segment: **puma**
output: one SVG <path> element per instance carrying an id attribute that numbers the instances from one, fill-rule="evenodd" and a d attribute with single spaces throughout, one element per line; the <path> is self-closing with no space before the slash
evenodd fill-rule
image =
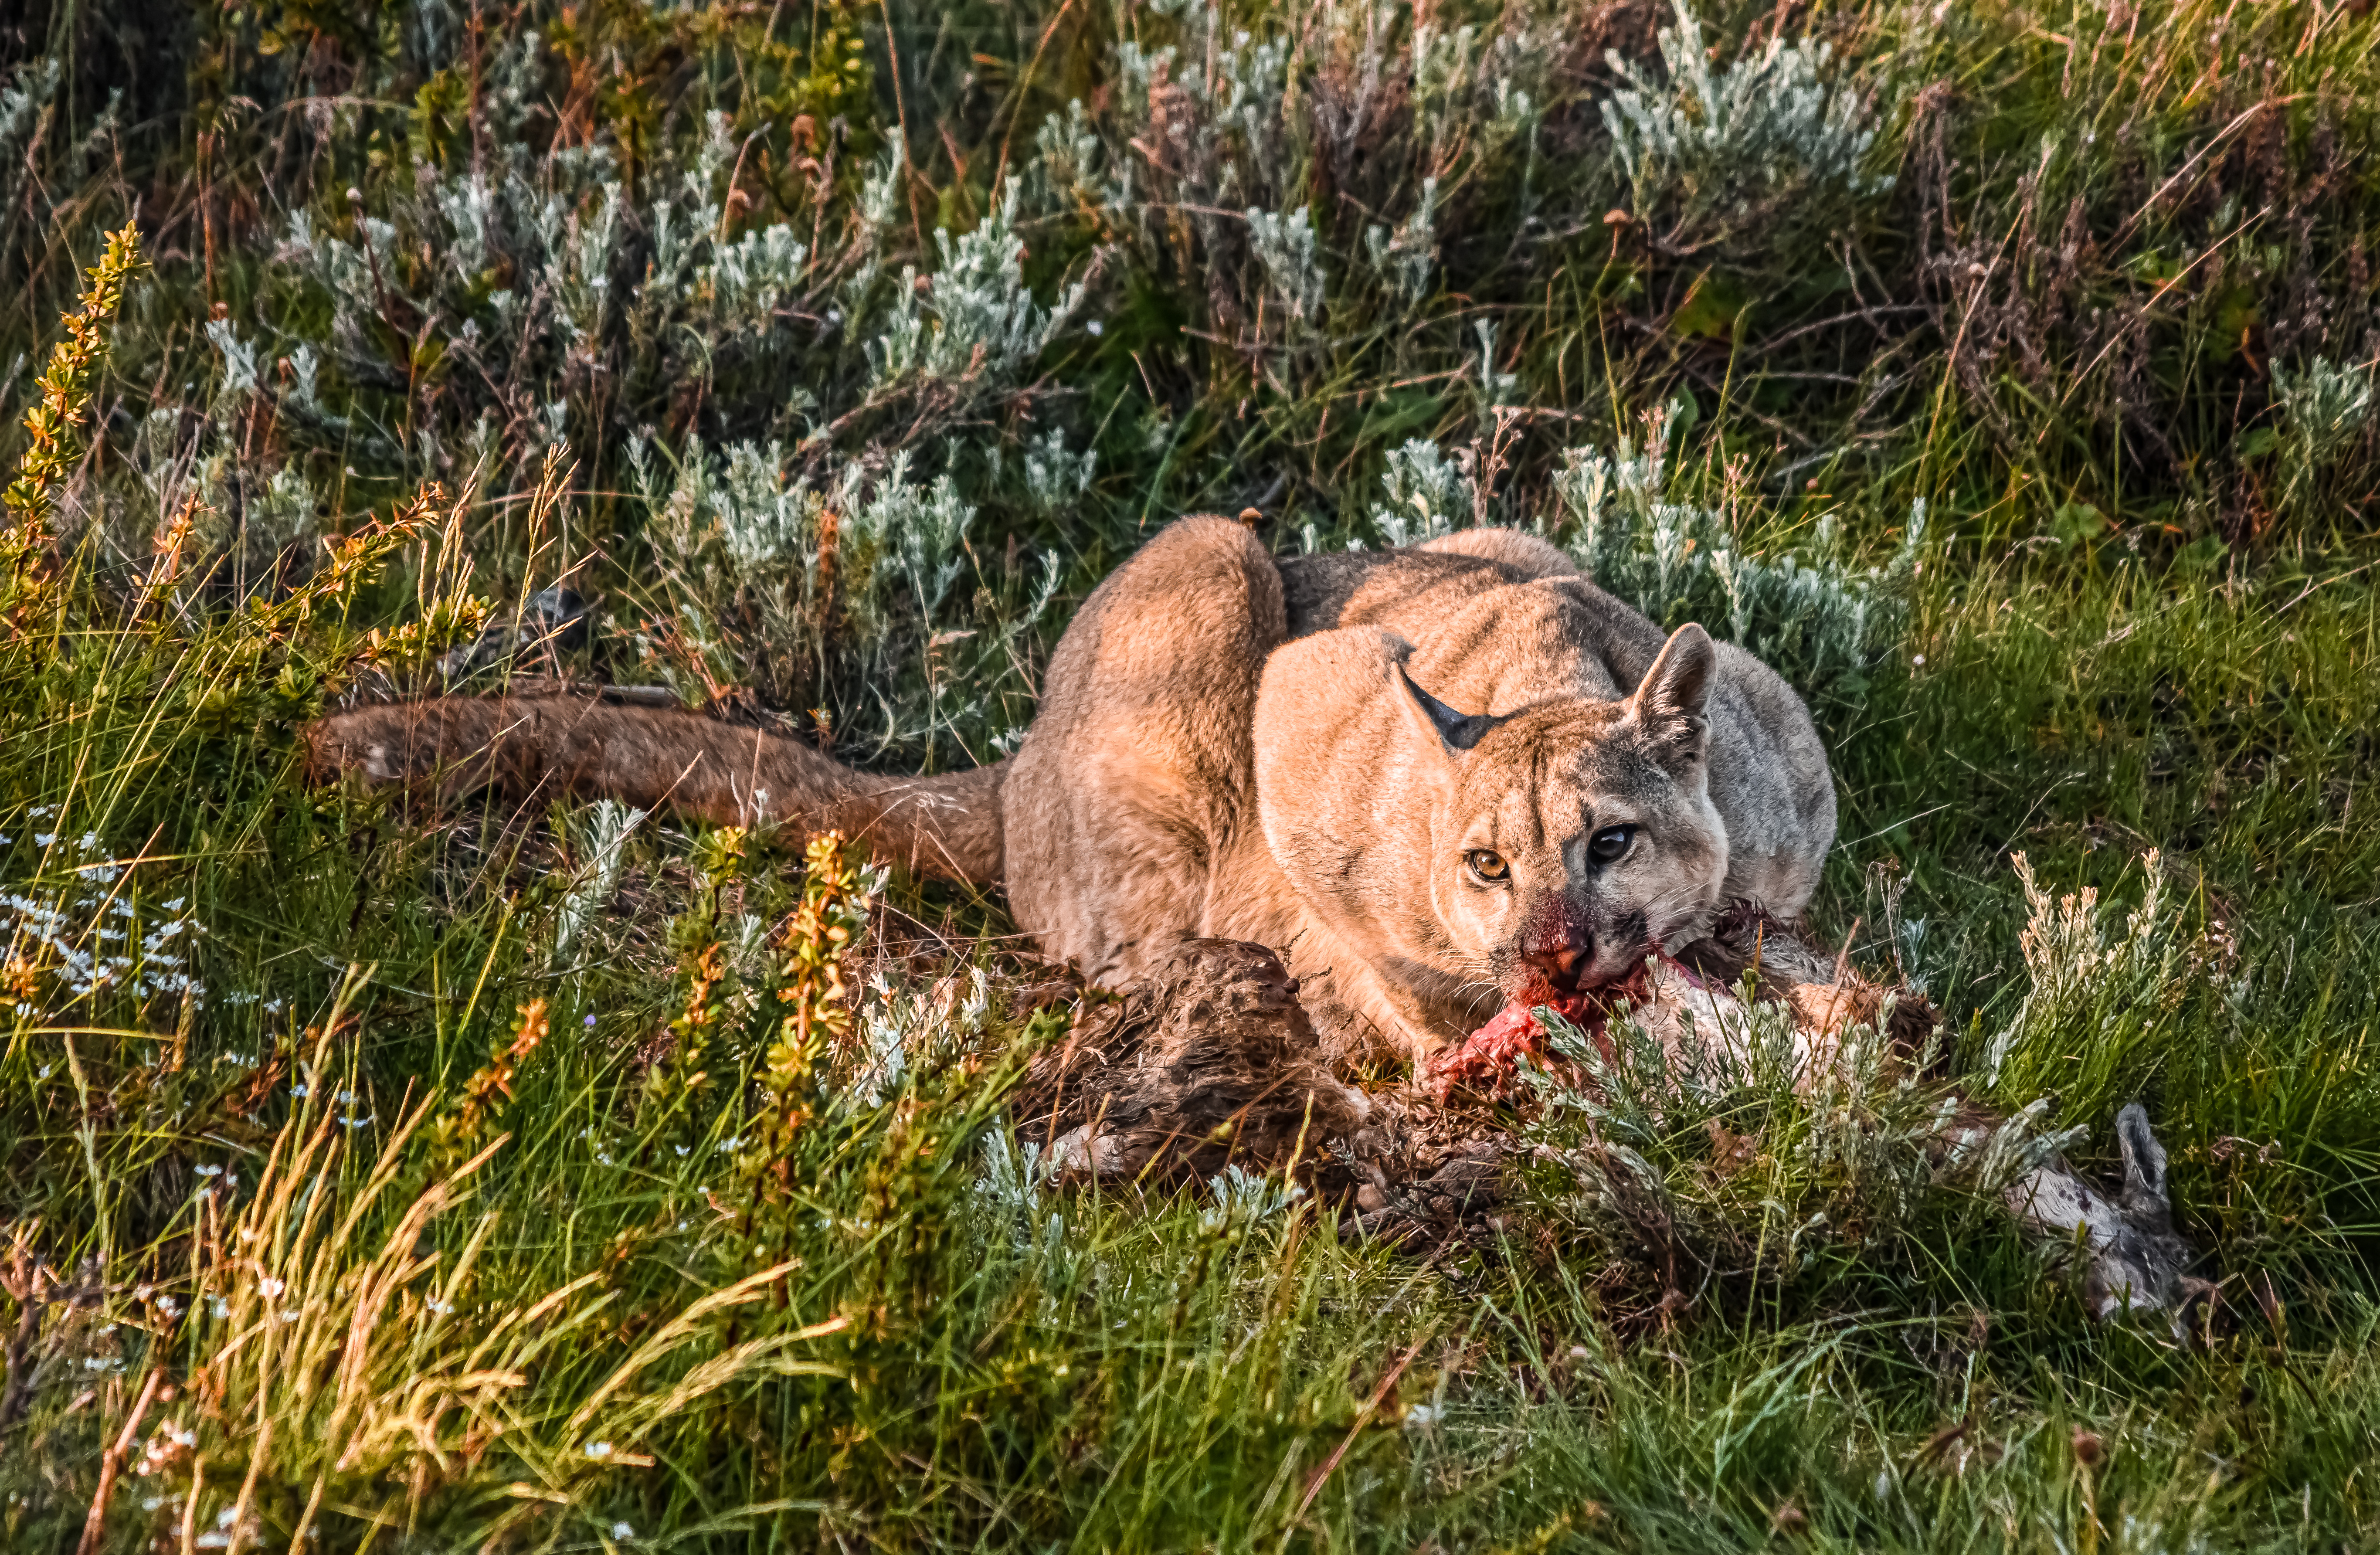
<path id="1" fill-rule="evenodd" d="M 1784 918 L 1803 909 L 1834 835 L 1835 800 L 1825 750 L 1802 702 L 1773 671 L 1691 624 L 1670 635 L 1593 584 L 1552 544 L 1516 530 L 1470 529 L 1404 550 L 1273 558 L 1242 524 L 1203 516 L 1169 526 L 1092 593 L 1054 650 L 1037 717 L 1014 758 L 973 771 L 917 779 L 856 774 L 795 740 L 683 713 L 575 698 L 455 699 L 358 709 L 325 718 L 311 734 L 316 767 L 464 792 L 601 794 L 722 822 L 784 821 L 862 837 L 881 856 L 949 878 L 1003 887 L 1015 920 L 1049 954 L 1112 986 L 1138 981 L 1191 937 L 1248 940 L 1281 951 L 1332 1058 L 1406 1063 L 1459 1040 L 1506 1002 L 1590 990 L 1632 973 L 1652 950 L 1692 942 L 1725 902 L 1750 903 Z"/>
<path id="2" fill-rule="evenodd" d="M 1197 1112 L 1183 1096 L 1135 1090 L 1197 1082 L 1239 1108 L 1277 1091 L 1285 1139 L 1324 1115 L 1354 1127 L 1368 1105 L 1330 1072 L 1369 1063 L 1496 1062 L 1497 1012 L 1565 1005 L 1645 970 L 1655 952 L 1687 952 L 1725 925 L 1793 918 L 1807 905 L 1834 837 L 1836 808 L 1828 757 L 1803 704 L 1770 668 L 1690 624 L 1670 634 L 1600 589 L 1552 544 L 1519 531 L 1474 528 L 1393 552 L 1272 557 L 1241 524 L 1202 516 L 1170 525 L 1090 595 L 1051 655 L 1038 715 L 1013 758 L 972 771 L 917 779 L 857 773 L 794 739 L 680 712 L 568 696 L 436 699 L 349 710 L 310 731 L 313 770 L 466 794 L 606 796 L 725 823 L 778 821 L 863 838 L 879 856 L 938 876 L 1004 888 L 1014 919 L 1047 952 L 1108 985 L 1169 988 L 1217 940 L 1269 947 L 1280 956 L 1286 997 L 1242 1000 L 1267 1072 L 1240 1075 L 1205 1027 L 1174 1033 L 1192 1046 L 1101 1097 L 1107 1124 Z M 2193 1255 L 2172 1229 L 2161 1149 L 2137 1105 L 2119 1119 L 2126 1187 L 2111 1200 L 2054 1161 L 2006 1189 L 2007 1208 L 2034 1232 L 2083 1248 L 2095 1310 L 2160 1309 L 2180 1334 L 2209 1287 L 2183 1273 Z M 1656 977 L 1644 986 L 1648 1009 L 1695 999 L 1715 1029 L 1728 995 Z M 1806 950 L 1783 980 L 1840 1013 L 1840 990 Z M 1945 1149 L 1973 1148 L 1993 1120 L 1963 1112 L 1943 1133 Z M 1150 1145 L 1101 1143 L 1084 1131 L 1073 1145 L 1088 1159 L 1140 1160 Z M 1282 1056 L 1310 1039 L 1310 1061 Z"/>

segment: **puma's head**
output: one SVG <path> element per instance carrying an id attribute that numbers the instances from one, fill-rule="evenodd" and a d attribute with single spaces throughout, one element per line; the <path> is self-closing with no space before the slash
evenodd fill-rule
<path id="1" fill-rule="evenodd" d="M 1562 696 L 1499 717 L 1463 716 L 1396 671 L 1411 717 L 1408 737 L 1438 746 L 1450 771 L 1430 824 L 1427 890 L 1438 924 L 1468 971 L 1492 978 L 1509 998 L 1537 999 L 1622 979 L 1656 947 L 1693 937 L 1717 904 L 1729 860 L 1727 832 L 1706 792 L 1705 702 L 1715 663 L 1715 647 L 1702 626 L 1688 625 L 1673 634 L 1634 693 L 1616 702 Z"/>

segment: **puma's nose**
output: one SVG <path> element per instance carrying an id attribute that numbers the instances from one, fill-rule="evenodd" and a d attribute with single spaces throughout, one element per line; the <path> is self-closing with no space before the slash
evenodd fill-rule
<path id="1" fill-rule="evenodd" d="M 1565 993 L 1576 991 L 1581 971 L 1588 957 L 1587 947 L 1571 944 L 1549 950 L 1528 954 L 1524 956 L 1525 963 L 1544 973 L 1556 989 Z"/>

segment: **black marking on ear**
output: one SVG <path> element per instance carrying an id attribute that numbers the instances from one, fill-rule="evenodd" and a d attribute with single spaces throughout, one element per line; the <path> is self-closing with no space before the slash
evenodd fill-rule
<path id="1" fill-rule="evenodd" d="M 1432 696 L 1418 686 L 1400 663 L 1397 667 L 1398 679 L 1427 718 L 1444 745 L 1451 750 L 1466 752 L 1474 748 L 1486 733 L 1502 720 L 1486 714 L 1464 715 Z"/>

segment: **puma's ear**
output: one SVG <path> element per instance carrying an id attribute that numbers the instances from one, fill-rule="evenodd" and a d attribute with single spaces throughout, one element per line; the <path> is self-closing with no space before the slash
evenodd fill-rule
<path id="1" fill-rule="evenodd" d="M 1422 689 L 1409 675 L 1402 662 L 1392 665 L 1392 674 L 1402 690 L 1399 699 L 1417 728 L 1451 753 L 1468 752 L 1499 720 L 1488 715 L 1463 715 Z"/>
<path id="2" fill-rule="evenodd" d="M 1704 709 L 1716 663 L 1716 648 L 1706 631 L 1697 624 L 1690 623 L 1678 628 L 1670 638 L 1630 700 L 1632 714 L 1658 748 L 1674 759 L 1699 760 L 1704 754 L 1707 730 Z"/>

